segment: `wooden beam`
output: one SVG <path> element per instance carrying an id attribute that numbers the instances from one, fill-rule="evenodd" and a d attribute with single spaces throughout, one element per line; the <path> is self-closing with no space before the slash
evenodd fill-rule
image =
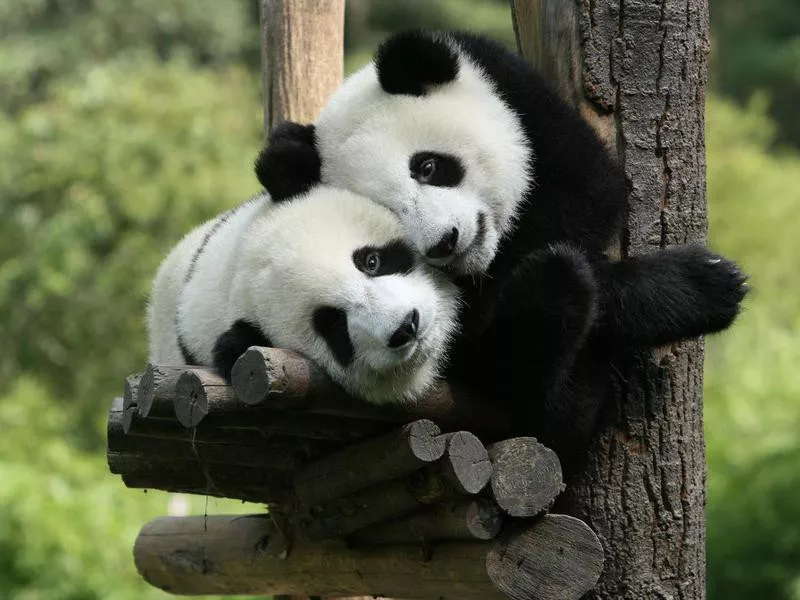
<path id="1" fill-rule="evenodd" d="M 264 129 L 266 135 L 279 121 L 290 120 L 305 123 L 313 122 L 329 97 L 343 79 L 344 24 L 344 0 L 260 0 L 262 64 L 264 81 Z"/>
<path id="2" fill-rule="evenodd" d="M 447 600 L 576 600 L 594 585 L 602 566 L 602 551 L 594 533 L 579 520 L 561 515 L 547 515 L 535 524 L 502 534 L 494 542 L 448 542 L 435 544 L 429 561 L 424 561 L 414 545 L 376 547 L 366 551 L 348 547 L 342 540 L 315 542 L 299 539 L 288 545 L 268 515 L 238 516 L 166 517 L 149 522 L 140 532 L 134 548 L 135 563 L 139 572 L 149 583 L 173 594 L 188 595 L 223 594 L 304 594 L 330 597 L 357 594 L 379 594 L 402 598 L 425 598 Z"/>
<path id="3" fill-rule="evenodd" d="M 510 417 L 508 413 L 488 402 L 475 398 L 466 390 L 453 390 L 444 382 L 413 403 L 375 405 L 350 397 L 312 362 L 294 352 L 273 348 L 251 347 L 235 363 L 232 373 L 232 384 L 237 397 L 247 404 L 279 409 L 286 409 L 402 423 L 420 419 L 431 419 L 445 430 L 466 429 L 497 440 L 510 430 Z"/>

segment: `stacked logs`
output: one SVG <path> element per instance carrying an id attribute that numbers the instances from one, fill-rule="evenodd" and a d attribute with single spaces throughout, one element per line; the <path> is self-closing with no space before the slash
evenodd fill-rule
<path id="1" fill-rule="evenodd" d="M 113 402 L 108 421 L 108 464 L 127 486 L 217 496 L 269 504 L 269 517 L 210 517 L 199 521 L 188 518 L 159 519 L 147 525 L 140 534 L 135 554 L 139 570 L 151 584 L 179 593 L 301 593 L 324 596 L 375 592 L 401 597 L 578 598 L 595 584 L 603 561 L 597 536 L 581 521 L 560 515 L 542 515 L 563 488 L 560 465 L 554 453 L 531 438 L 510 438 L 485 446 L 477 435 L 496 440 L 510 427 L 507 415 L 443 384 L 420 402 L 405 406 L 373 406 L 350 398 L 311 363 L 293 352 L 267 348 L 251 348 L 235 363 L 232 387 L 211 371 L 197 367 L 148 365 L 146 371 L 127 377 L 124 396 Z M 381 562 L 409 570 L 403 577 L 379 578 Z M 485 568 L 467 568 L 466 559 L 485 561 Z M 202 565 L 192 560 L 190 556 L 203 556 Z M 261 541 L 247 546 L 257 532 Z M 353 568 L 363 575 L 353 582 Z M 369 564 L 378 569 L 370 579 Z"/>

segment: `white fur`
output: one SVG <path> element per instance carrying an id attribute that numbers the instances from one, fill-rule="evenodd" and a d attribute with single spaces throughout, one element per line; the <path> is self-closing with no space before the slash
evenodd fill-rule
<path id="1" fill-rule="evenodd" d="M 382 91 L 373 62 L 348 78 L 332 96 L 316 123 L 317 145 L 322 158 L 322 183 L 344 187 L 382 203 L 399 216 L 412 243 L 423 254 L 455 226 L 460 231 L 452 268 L 460 273 L 477 273 L 485 270 L 495 255 L 500 238 L 512 227 L 515 214 L 532 177 L 530 165 L 531 153 L 517 116 L 500 98 L 489 79 L 459 50 L 456 41 L 449 40 L 459 56 L 459 74 L 455 81 L 431 88 L 425 96 L 393 95 Z M 459 156 L 467 175 L 457 187 L 445 188 L 420 184 L 409 175 L 409 158 L 419 151 L 435 151 Z M 473 245 L 477 231 L 477 214 L 482 211 L 487 215 L 487 233 L 482 244 Z"/>
<path id="2" fill-rule="evenodd" d="M 343 190 L 319 186 L 304 196 L 275 205 L 264 195 L 190 233 L 167 257 L 156 276 L 150 309 L 151 361 L 161 363 L 182 363 L 176 332 L 176 315 L 182 341 L 201 363 L 211 365 L 214 341 L 237 320 L 244 319 L 258 325 L 275 346 L 301 352 L 317 363 L 350 392 L 373 402 L 414 400 L 436 380 L 450 338 L 456 328 L 457 290 L 443 275 L 421 263 L 408 273 L 369 278 L 355 267 L 352 257 L 354 250 L 367 245 L 381 246 L 403 237 L 401 225 L 390 211 L 371 201 Z M 348 330 L 355 352 L 354 360 L 344 369 L 335 360 L 326 342 L 313 330 L 313 311 L 324 304 L 345 310 L 348 318 Z M 399 349 L 388 348 L 388 340 L 406 315 L 416 307 L 420 315 L 418 340 Z M 192 256 L 211 230 L 216 227 L 199 256 L 189 279 L 184 283 Z"/>

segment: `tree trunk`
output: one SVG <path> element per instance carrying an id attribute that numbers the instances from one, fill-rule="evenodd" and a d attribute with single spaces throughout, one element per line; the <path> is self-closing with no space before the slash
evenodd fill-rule
<path id="1" fill-rule="evenodd" d="M 623 163 L 631 187 L 628 225 L 616 250 L 624 257 L 678 243 L 706 241 L 704 112 L 709 41 L 707 0 L 511 0 L 519 46 L 527 59 L 541 68 L 562 94 L 578 108 Z M 705 457 L 702 414 L 703 341 L 691 341 L 635 357 L 615 374 L 606 419 L 594 445 L 589 466 L 565 496 L 570 511 L 588 522 L 603 542 L 606 559 L 602 580 L 588 597 L 608 599 L 676 598 L 696 600 L 705 598 Z"/>
<path id="2" fill-rule="evenodd" d="M 260 0 L 261 42 L 264 85 L 264 128 L 267 135 L 275 125 L 283 120 L 291 120 L 303 123 L 313 122 L 330 95 L 343 80 L 344 14 L 345 0 Z"/>

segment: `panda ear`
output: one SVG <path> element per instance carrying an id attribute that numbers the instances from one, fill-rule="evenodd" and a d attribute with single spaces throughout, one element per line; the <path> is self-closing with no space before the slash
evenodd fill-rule
<path id="1" fill-rule="evenodd" d="M 381 45 L 376 54 L 375 63 L 380 84 L 386 93 L 419 96 L 425 95 L 427 87 L 446 83 L 454 80 L 458 76 L 459 67 L 457 54 L 443 37 L 420 30 L 411 30 L 394 35 Z"/>
<path id="2" fill-rule="evenodd" d="M 267 145 L 260 153 L 255 162 L 255 172 L 258 179 L 270 195 L 273 202 L 279 202 L 306 192 L 320 181 L 321 160 L 315 145 L 315 125 L 302 125 L 287 121 L 276 126 L 270 134 Z"/>

